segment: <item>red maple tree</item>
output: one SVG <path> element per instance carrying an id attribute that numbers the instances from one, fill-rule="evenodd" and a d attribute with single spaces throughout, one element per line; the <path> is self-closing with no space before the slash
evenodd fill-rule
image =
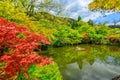
<path id="1" fill-rule="evenodd" d="M 6 64 L 3 69 L 2 67 L 0 70 L 1 70 L 0 72 L 4 71 L 7 77 L 11 77 L 15 75 L 19 72 L 24 72 L 26 74 L 28 70 L 29 69 L 31 64 L 42 65 L 50 64 L 52 63 L 51 59 L 46 57 L 40 56 L 33 50 L 40 50 L 40 45 L 43 44 L 50 44 L 46 38 L 39 34 L 34 34 L 31 32 L 25 27 L 20 26 L 15 23 L 11 22 L 8 22 L 2 18 L 0 18 L 0 62 L 5 62 Z M 2 78 L 1 76 L 0 79 Z"/>

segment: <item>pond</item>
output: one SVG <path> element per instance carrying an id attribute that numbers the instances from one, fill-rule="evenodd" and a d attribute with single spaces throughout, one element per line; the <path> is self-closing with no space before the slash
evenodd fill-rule
<path id="1" fill-rule="evenodd" d="M 113 77 L 120 75 L 120 47 L 115 46 L 91 45 L 79 45 L 75 46 L 66 47 L 54 48 L 50 48 L 46 51 L 41 53 L 44 55 L 46 55 L 53 58 L 53 59 L 58 65 L 60 69 L 61 75 L 62 75 L 64 80 L 112 80 Z"/>

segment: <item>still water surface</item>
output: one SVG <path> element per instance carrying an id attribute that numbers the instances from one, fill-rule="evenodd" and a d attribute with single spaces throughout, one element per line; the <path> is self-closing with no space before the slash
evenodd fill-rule
<path id="1" fill-rule="evenodd" d="M 66 47 L 55 48 L 51 48 L 45 52 L 43 52 L 43 54 L 53 58 L 53 60 L 57 63 L 59 67 L 64 80 L 110 80 L 114 77 L 120 75 L 120 47 L 114 46 L 90 45 L 80 45 L 76 46 Z"/>

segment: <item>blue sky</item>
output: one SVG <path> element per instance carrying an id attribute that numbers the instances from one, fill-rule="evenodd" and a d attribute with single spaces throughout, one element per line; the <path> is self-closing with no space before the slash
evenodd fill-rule
<path id="1" fill-rule="evenodd" d="M 93 20 L 94 23 L 99 24 L 101 23 L 106 24 L 115 24 L 119 22 L 120 22 L 120 12 L 116 12 L 112 14 L 110 14 L 106 16 L 105 15 L 97 18 L 98 19 Z"/>

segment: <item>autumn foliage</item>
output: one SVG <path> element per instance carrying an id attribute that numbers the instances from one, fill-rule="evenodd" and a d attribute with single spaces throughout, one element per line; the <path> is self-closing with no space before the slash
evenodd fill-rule
<path id="1" fill-rule="evenodd" d="M 89 5 L 89 9 L 92 10 L 102 10 L 100 9 L 107 10 L 112 10 L 119 11 L 120 9 L 120 5 L 119 7 L 120 0 L 93 0 Z"/>
<path id="2" fill-rule="evenodd" d="M 120 42 L 119 35 L 110 35 L 108 38 L 111 43 L 119 43 Z"/>
<path id="3" fill-rule="evenodd" d="M 85 35 L 83 38 L 84 40 L 88 40 L 89 39 L 89 35 Z"/>
<path id="4" fill-rule="evenodd" d="M 0 76 L 0 80 L 1 79 L 5 77 L 8 78 L 14 76 L 19 72 L 21 72 L 25 74 L 26 75 L 29 68 L 31 64 L 42 65 L 50 64 L 52 62 L 51 59 L 46 57 L 40 56 L 37 54 L 36 54 L 35 50 L 40 50 L 40 45 L 43 44 L 50 44 L 47 40 L 46 38 L 39 34 L 34 34 L 32 33 L 25 27 L 20 26 L 15 23 L 11 22 L 8 22 L 2 18 L 0 18 L 0 63 L 1 63 L 5 62 L 5 66 L 2 68 L 0 68 L 0 75 L 3 72 L 5 72 L 5 76 Z"/>

